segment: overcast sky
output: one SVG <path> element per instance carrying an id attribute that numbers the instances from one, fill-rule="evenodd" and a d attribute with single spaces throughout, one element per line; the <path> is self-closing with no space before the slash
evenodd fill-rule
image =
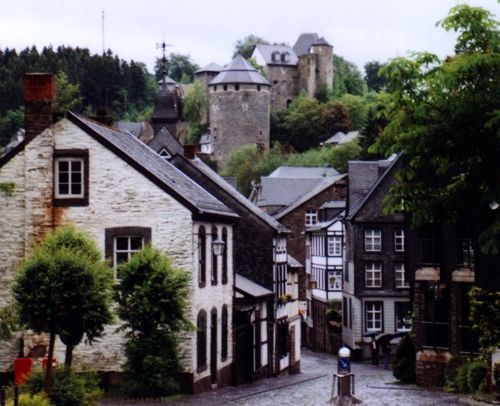
<path id="1" fill-rule="evenodd" d="M 214 61 L 222 65 L 230 61 L 235 42 L 249 34 L 255 34 L 271 42 L 285 42 L 292 46 L 301 32 L 316 32 L 333 44 L 335 53 L 357 64 L 361 69 L 366 62 L 373 60 L 384 62 L 395 56 L 407 56 L 410 51 L 431 51 L 442 57 L 453 52 L 454 36 L 435 26 L 436 22 L 446 16 L 450 8 L 461 2 L 454 0 L 160 0 L 3 0 L 0 13 L 0 48 L 15 48 L 19 50 L 32 45 L 39 47 L 63 45 L 85 47 L 94 52 L 103 52 L 102 15 L 104 10 L 104 45 L 123 59 L 141 61 L 152 71 L 156 57 L 161 56 L 161 51 L 156 49 L 156 44 L 164 41 L 172 46 L 167 51 L 190 55 L 194 62 L 202 66 Z M 467 4 L 485 7 L 498 17 L 500 7 L 496 0 L 468 0 Z"/>

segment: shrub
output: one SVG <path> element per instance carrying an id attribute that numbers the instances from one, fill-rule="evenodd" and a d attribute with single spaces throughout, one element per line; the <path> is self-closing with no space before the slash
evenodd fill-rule
<path id="1" fill-rule="evenodd" d="M 393 364 L 393 375 L 402 382 L 407 383 L 416 383 L 416 353 L 413 338 L 409 335 L 404 335 L 401 339 L 396 352 L 395 360 Z"/>
<path id="2" fill-rule="evenodd" d="M 468 375 L 469 363 L 465 363 L 459 367 L 457 371 L 456 382 L 459 392 L 464 393 L 470 393 L 471 391 L 470 387 L 469 386 L 467 377 Z"/>
<path id="3" fill-rule="evenodd" d="M 463 365 L 470 361 L 470 357 L 459 355 L 454 355 L 449 361 L 446 366 L 445 375 L 445 384 L 448 390 L 454 391 L 458 390 L 457 377 L 457 373 L 459 368 Z"/>
<path id="4" fill-rule="evenodd" d="M 39 393 L 32 395 L 28 393 L 20 394 L 19 399 L 18 406 L 53 406 L 47 398 L 45 394 Z M 7 402 L 6 406 L 14 406 L 14 402 L 12 399 Z"/>
<path id="5" fill-rule="evenodd" d="M 467 372 L 467 380 L 469 388 L 473 392 L 484 389 L 486 379 L 487 365 L 483 361 L 477 360 L 469 363 L 469 367 Z"/>

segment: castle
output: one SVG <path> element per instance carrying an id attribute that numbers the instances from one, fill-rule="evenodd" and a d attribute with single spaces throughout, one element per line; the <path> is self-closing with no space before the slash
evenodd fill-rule
<path id="1" fill-rule="evenodd" d="M 195 79 L 205 85 L 209 99 L 209 106 L 207 114 L 208 133 L 203 135 L 200 141 L 200 151 L 215 161 L 219 170 L 224 168 L 231 152 L 246 144 L 256 144 L 263 149 L 270 148 L 270 111 L 280 111 L 285 109 L 294 97 L 303 91 L 311 99 L 321 87 L 327 88 L 332 86 L 334 74 L 333 67 L 333 47 L 323 38 L 314 33 L 300 34 L 294 46 L 258 44 L 254 48 L 252 56 L 259 65 L 263 66 L 265 77 L 239 54 L 224 68 L 214 63 L 195 71 Z M 162 102 L 166 97 L 157 97 L 153 123 L 161 116 L 171 131 L 175 134 L 175 122 L 179 117 L 177 104 L 173 100 L 168 106 Z M 176 88 L 172 83 L 162 83 L 160 91 L 161 95 L 168 92 L 169 87 Z M 174 92 L 169 93 L 174 96 Z"/>

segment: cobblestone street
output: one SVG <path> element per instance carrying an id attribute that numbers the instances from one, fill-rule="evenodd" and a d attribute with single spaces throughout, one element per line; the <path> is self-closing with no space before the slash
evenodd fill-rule
<path id="1" fill-rule="evenodd" d="M 174 401 L 154 402 L 143 403 L 149 406 L 170 404 L 175 406 L 208 405 L 251 405 L 266 406 L 305 405 L 328 405 L 332 394 L 332 374 L 336 369 L 336 358 L 325 354 L 314 353 L 303 349 L 302 358 L 302 372 L 296 375 L 284 376 L 277 378 L 264 379 L 252 385 L 244 385 L 237 387 L 230 387 L 219 390 L 191 396 L 185 396 L 181 399 Z M 394 383 L 392 372 L 366 364 L 352 364 L 352 370 L 355 374 L 355 385 L 356 397 L 363 401 L 365 405 L 380 405 L 395 406 L 416 405 L 420 406 L 457 405 L 484 405 L 468 397 L 445 393 L 435 390 L 427 390 L 411 385 L 402 386 Z M 138 401 L 115 403 L 108 401 L 101 403 L 107 406 L 115 405 L 144 404 Z"/>

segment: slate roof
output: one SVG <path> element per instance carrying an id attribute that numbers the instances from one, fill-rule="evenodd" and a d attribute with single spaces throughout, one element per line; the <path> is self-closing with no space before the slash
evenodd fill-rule
<path id="1" fill-rule="evenodd" d="M 346 201 L 344 200 L 335 200 L 331 201 L 328 201 L 323 204 L 320 208 L 321 209 L 334 209 L 345 208 L 346 206 Z"/>
<path id="2" fill-rule="evenodd" d="M 177 139 L 168 129 L 167 127 L 162 127 L 160 131 L 147 143 L 150 148 L 159 153 L 159 151 L 164 147 L 171 156 L 177 153 L 183 153 L 183 147 L 181 143 Z"/>
<path id="3" fill-rule="evenodd" d="M 211 63 L 195 71 L 195 74 L 199 73 L 208 72 L 221 72 L 223 69 L 223 67 L 216 63 Z"/>
<path id="4" fill-rule="evenodd" d="M 287 254 L 287 265 L 292 268 L 301 268 L 304 266 L 300 262 L 289 254 Z"/>
<path id="5" fill-rule="evenodd" d="M 349 196 L 348 200 L 349 204 L 348 211 L 348 216 L 351 217 L 355 211 L 355 210 L 363 200 L 382 174 L 391 163 L 390 161 L 384 160 L 379 161 L 349 161 L 348 165 L 349 187 Z"/>
<path id="6" fill-rule="evenodd" d="M 298 179 L 294 178 L 283 178 L 261 177 L 260 189 L 256 202 L 259 207 L 268 206 L 288 206 L 305 194 L 316 187 L 323 180 L 320 178 L 302 178 Z"/>
<path id="7" fill-rule="evenodd" d="M 182 168 L 182 166 L 187 164 L 194 167 L 206 177 L 216 184 L 223 190 L 235 199 L 263 221 L 280 233 L 287 233 L 291 231 L 284 226 L 275 219 L 256 206 L 245 197 L 223 178 L 201 160 L 197 158 L 189 160 L 180 155 L 177 155 L 172 158 L 171 162 L 176 166 Z"/>
<path id="8" fill-rule="evenodd" d="M 132 135 L 136 137 L 140 137 L 140 136 L 144 130 L 144 123 L 142 122 L 136 122 L 118 121 L 116 125 L 119 130 L 121 131 L 128 132 Z"/>
<path id="9" fill-rule="evenodd" d="M 238 273 L 235 273 L 235 289 L 245 293 L 251 296 L 256 298 L 274 295 L 273 292 L 250 280 L 246 278 Z"/>
<path id="10" fill-rule="evenodd" d="M 168 87 L 166 83 L 162 82 L 162 83 L 155 99 L 155 108 L 152 117 L 153 120 L 158 119 L 177 119 L 178 115 L 175 107 L 174 94 Z"/>
<path id="11" fill-rule="evenodd" d="M 335 176 L 331 177 L 328 177 L 321 179 L 319 184 L 314 188 L 302 196 L 290 205 L 283 210 L 278 213 L 274 216 L 278 220 L 284 216 L 312 198 L 323 191 L 337 182 L 343 179 L 348 175 L 343 174 Z"/>
<path id="12" fill-rule="evenodd" d="M 337 170 L 332 167 L 328 166 L 322 167 L 298 167 L 280 166 L 267 176 L 269 177 L 276 178 L 321 178 L 327 176 L 334 176 L 340 174 Z"/>
<path id="13" fill-rule="evenodd" d="M 359 131 L 353 131 L 346 133 L 348 134 L 339 131 L 334 135 L 325 141 L 324 140 L 324 144 L 341 144 L 346 143 L 351 141 L 359 136 Z"/>
<path id="14" fill-rule="evenodd" d="M 333 46 L 323 37 L 322 37 L 318 39 L 311 45 L 316 46 L 327 46 L 333 48 Z"/>
<path id="15" fill-rule="evenodd" d="M 237 55 L 227 67 L 226 67 L 211 81 L 209 85 L 213 85 L 233 83 L 248 84 L 256 84 L 270 86 L 270 83 L 248 62 L 241 55 Z"/>
<path id="16" fill-rule="evenodd" d="M 353 209 L 350 209 L 347 218 L 350 220 L 352 220 L 356 214 L 370 197 L 382 181 L 390 171 L 394 167 L 398 161 L 401 155 L 401 153 L 394 157 L 392 156 L 387 160 L 375 161 L 378 165 L 376 172 L 378 174 L 378 178 L 373 183 L 369 189 L 358 201 L 355 205 L 348 204 Z M 349 198 L 351 195 L 351 191 L 350 186 L 352 181 L 351 178 L 351 174 L 349 171 Z M 359 172 L 356 171 L 355 177 L 359 175 Z M 359 163 L 364 161 L 354 161 Z M 349 168 L 351 163 L 349 162 Z"/>
<path id="17" fill-rule="evenodd" d="M 312 44 L 316 42 L 319 39 L 318 34 L 314 33 L 304 33 L 299 36 L 299 37 L 293 47 L 293 49 L 298 57 L 305 54 L 309 53 L 309 50 Z"/>
<path id="18" fill-rule="evenodd" d="M 269 65 L 283 65 L 296 66 L 298 63 L 298 58 L 294 50 L 290 46 L 284 45 L 273 45 L 257 44 L 255 47 L 254 52 L 257 51 L 261 54 L 265 61 Z M 288 61 L 280 59 L 281 60 L 273 60 L 273 54 L 278 52 L 280 56 L 286 53 L 287 51 L 289 55 L 289 59 Z"/>
<path id="19" fill-rule="evenodd" d="M 106 127 L 81 116 L 68 112 L 68 119 L 80 128 L 143 174 L 154 183 L 165 190 L 192 211 L 198 214 L 208 214 L 234 218 L 238 217 L 235 213 L 196 183 L 138 139 L 120 131 Z"/>

